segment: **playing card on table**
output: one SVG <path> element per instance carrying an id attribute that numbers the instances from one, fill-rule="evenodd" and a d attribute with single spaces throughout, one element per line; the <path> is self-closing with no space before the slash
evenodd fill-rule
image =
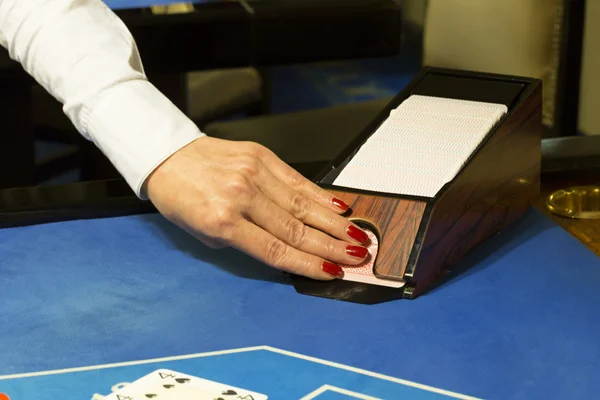
<path id="1" fill-rule="evenodd" d="M 198 400 L 268 400 L 266 395 L 208 380 L 178 372 L 164 369 L 160 369 L 139 379 L 116 392 L 106 397 L 105 400 Z"/>

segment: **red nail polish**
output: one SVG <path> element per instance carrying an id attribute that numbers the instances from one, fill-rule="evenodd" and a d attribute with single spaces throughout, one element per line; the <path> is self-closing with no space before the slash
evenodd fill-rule
<path id="1" fill-rule="evenodd" d="M 347 246 L 346 251 L 348 255 L 361 259 L 366 258 L 366 257 L 368 253 L 368 249 L 364 247 L 359 246 L 355 246 L 349 245 L 351 246 Z"/>
<path id="2" fill-rule="evenodd" d="M 343 278 L 344 274 L 343 270 L 337 265 L 326 261 L 322 263 L 322 271 L 328 274 L 338 278 Z"/>
<path id="3" fill-rule="evenodd" d="M 365 243 L 369 240 L 367 233 L 360 229 L 352 225 L 350 226 L 349 226 L 347 230 L 347 234 L 352 238 L 356 240 L 361 243 Z"/>
<path id="4" fill-rule="evenodd" d="M 349 205 L 348 205 L 341 200 L 336 198 L 333 198 L 331 201 L 332 204 L 338 208 L 343 211 L 347 211 L 349 209 Z"/>

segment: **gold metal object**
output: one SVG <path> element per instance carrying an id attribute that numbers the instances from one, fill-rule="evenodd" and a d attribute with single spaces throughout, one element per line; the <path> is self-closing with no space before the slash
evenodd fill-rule
<path id="1" fill-rule="evenodd" d="M 152 13 L 156 15 L 164 15 L 183 14 L 190 13 L 194 12 L 194 7 L 193 3 L 180 2 L 178 3 L 174 3 L 163 5 L 155 5 L 151 6 Z"/>
<path id="2" fill-rule="evenodd" d="M 558 215 L 571 218 L 584 219 L 600 219 L 600 186 L 580 186 L 556 191 L 548 196 L 546 200 L 546 206 L 548 210 Z"/>

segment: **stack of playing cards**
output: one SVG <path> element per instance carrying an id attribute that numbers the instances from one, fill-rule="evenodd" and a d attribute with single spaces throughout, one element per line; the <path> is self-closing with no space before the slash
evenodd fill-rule
<path id="1" fill-rule="evenodd" d="M 400 288 L 405 285 L 405 282 L 380 278 L 374 275 L 373 269 L 378 251 L 379 245 L 377 237 L 370 229 L 364 229 L 369 238 L 368 255 L 364 262 L 358 265 L 347 266 L 343 265 L 341 266 L 344 271 L 344 276 L 343 280 L 362 283 L 396 288 Z"/>
<path id="2" fill-rule="evenodd" d="M 267 400 L 268 396 L 246 390 L 165 369 L 161 369 L 143 377 L 112 394 L 103 399 L 108 400 L 217 400 Z"/>
<path id="3" fill-rule="evenodd" d="M 392 194 L 428 197 L 434 197 L 443 186 L 454 178 L 488 133 L 508 111 L 506 105 L 425 96 L 413 95 L 400 104 L 363 145 L 341 172 L 334 182 L 337 186 Z"/>

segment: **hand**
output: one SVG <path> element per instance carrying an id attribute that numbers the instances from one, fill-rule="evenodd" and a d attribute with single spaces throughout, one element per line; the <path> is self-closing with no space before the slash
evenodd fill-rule
<path id="1" fill-rule="evenodd" d="M 255 143 L 229 141 L 203 136 L 175 153 L 154 171 L 146 181 L 145 190 L 155 207 L 168 219 L 212 248 L 231 246 L 271 266 L 288 272 L 321 280 L 326 280 L 343 277 L 343 271 L 336 263 L 356 265 L 363 261 L 368 253 L 363 244 L 369 240 L 366 233 L 341 215 L 347 210 L 348 206 L 298 173 L 266 148 Z"/>

